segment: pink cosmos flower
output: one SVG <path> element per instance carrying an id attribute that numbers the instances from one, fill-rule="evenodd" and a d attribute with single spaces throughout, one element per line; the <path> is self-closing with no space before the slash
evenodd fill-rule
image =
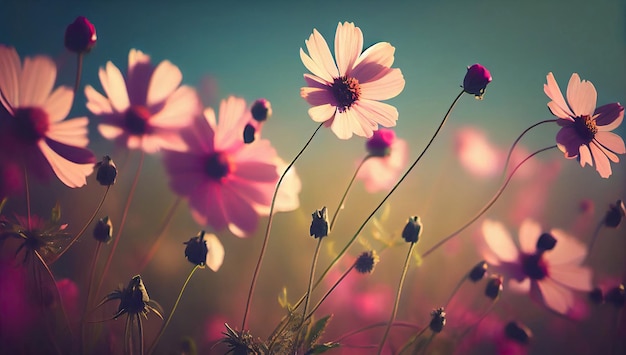
<path id="1" fill-rule="evenodd" d="M 0 164 L 7 166 L 16 162 L 20 165 L 24 164 L 29 173 L 43 180 L 47 180 L 53 172 L 66 185 L 73 188 L 86 185 L 86 176 L 92 172 L 95 158 L 91 151 L 86 148 L 88 144 L 88 119 L 84 117 L 64 120 L 70 111 L 73 100 L 73 90 L 63 85 L 52 91 L 56 79 L 57 69 L 53 60 L 46 56 L 26 57 L 22 64 L 15 48 L 0 45 L 0 101 L 3 107 L 0 111 L 2 148 L 3 152 L 0 156 Z"/>
<path id="2" fill-rule="evenodd" d="M 374 135 L 368 141 L 367 145 L 370 152 L 373 150 L 369 148 L 373 143 L 380 142 L 383 136 L 387 137 L 386 144 L 388 153 L 383 156 L 377 156 L 370 158 L 364 162 L 357 175 L 357 179 L 363 180 L 367 191 L 373 193 L 383 190 L 388 190 L 396 183 L 401 172 L 406 166 L 408 162 L 408 145 L 406 141 L 402 139 L 396 138 L 394 130 L 382 128 L 372 134 Z"/>
<path id="3" fill-rule="evenodd" d="M 557 123 L 562 127 L 557 134 L 556 139 L 558 148 L 563 152 L 568 159 L 577 158 L 583 168 L 587 163 L 592 167 L 595 163 L 596 169 L 603 178 L 608 178 L 612 173 L 609 161 L 619 162 L 618 154 L 626 154 L 626 148 L 624 142 L 620 136 L 610 132 L 622 123 L 624 116 L 624 107 L 617 103 L 612 103 L 596 108 L 597 93 L 592 83 L 581 79 L 577 73 L 572 74 L 567 89 L 567 104 L 551 72 L 547 76 L 547 82 L 544 86 L 544 91 L 551 101 L 547 104 L 553 115 L 558 117 Z"/>
<path id="4" fill-rule="evenodd" d="M 311 118 L 317 122 L 324 122 L 341 139 L 349 139 L 354 134 L 370 138 L 379 125 L 388 127 L 395 126 L 398 116 L 397 108 L 378 101 L 394 98 L 404 89 L 405 81 L 399 68 L 390 68 L 393 63 L 395 48 L 386 42 L 378 42 L 363 52 L 363 36 L 361 30 L 352 23 L 346 22 L 337 26 L 334 48 L 336 63 L 333 58 L 326 41 L 316 29 L 305 42 L 308 50 L 308 56 L 301 47 L 300 56 L 304 65 L 313 74 L 303 74 L 308 86 L 301 88 L 301 95 L 312 107 L 308 112 Z"/>
<path id="5" fill-rule="evenodd" d="M 591 279 L 593 274 L 589 268 L 580 266 L 587 253 L 585 246 L 580 242 L 559 229 L 553 229 L 547 233 L 542 231 L 541 226 L 535 221 L 528 219 L 521 224 L 519 235 L 520 250 L 517 248 L 503 224 L 495 221 L 485 220 L 482 226 L 483 235 L 489 249 L 484 256 L 490 264 L 500 266 L 504 274 L 509 277 L 509 288 L 521 292 L 530 292 L 531 296 L 544 302 L 547 307 L 561 314 L 568 314 L 574 310 L 575 302 L 573 290 L 588 291 L 592 288 Z"/>
<path id="6" fill-rule="evenodd" d="M 99 70 L 99 78 L 104 91 L 108 97 L 103 96 L 90 85 L 86 86 L 87 108 L 102 119 L 102 123 L 98 125 L 99 132 L 107 139 L 114 140 L 120 145 L 132 149 L 140 149 L 148 153 L 153 153 L 161 149 L 182 150 L 186 148 L 179 134 L 181 129 L 191 124 L 194 117 L 200 113 L 201 105 L 195 90 L 188 86 L 181 86 L 182 74 L 178 67 L 166 60 L 154 67 L 150 61 L 150 57 L 139 50 L 131 49 L 128 58 L 128 67 L 126 79 L 114 64 L 109 62 Z"/>
<path id="7" fill-rule="evenodd" d="M 189 148 L 187 152 L 164 151 L 165 168 L 169 176 L 170 186 L 174 192 L 188 199 L 193 217 L 201 225 L 211 225 L 216 231 L 228 227 L 233 234 L 242 237 L 254 231 L 257 227 L 259 216 L 268 214 L 273 192 L 279 177 L 286 167 L 268 140 L 258 139 L 248 144 L 244 143 L 242 133 L 246 124 L 250 119 L 250 113 L 247 109 L 245 99 L 231 97 L 221 102 L 217 122 L 213 109 L 207 108 L 204 112 L 204 117 L 200 119 L 189 129 L 182 132 L 185 142 Z M 290 170 L 286 177 L 278 195 L 275 208 L 278 212 L 297 208 L 299 204 L 297 196 L 300 190 L 300 182 L 295 172 Z"/>

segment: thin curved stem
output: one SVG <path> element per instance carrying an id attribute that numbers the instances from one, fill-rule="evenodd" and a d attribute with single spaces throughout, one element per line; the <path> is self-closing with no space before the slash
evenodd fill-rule
<path id="1" fill-rule="evenodd" d="M 517 144 L 522 138 L 526 133 L 535 127 L 541 125 L 541 124 L 557 122 L 557 119 L 552 119 L 548 120 L 544 120 L 534 124 L 524 130 L 516 139 L 511 146 L 508 152 L 503 169 L 503 171 L 501 179 L 504 179 L 506 177 L 506 173 L 508 169 L 508 167 L 512 153 Z"/>
<path id="2" fill-rule="evenodd" d="M 171 223 L 174 215 L 176 211 L 182 200 L 181 196 L 177 198 L 167 212 L 165 217 L 160 227 L 159 226 L 157 237 L 139 267 L 140 273 L 144 270 L 147 265 L 154 257 L 166 235 L 165 232 Z"/>
<path id="3" fill-rule="evenodd" d="M 416 242 L 412 242 L 410 245 L 409 250 L 406 257 L 401 277 L 399 282 L 395 300 L 392 311 L 391 316 L 382 338 L 379 345 L 378 352 L 379 355 L 381 354 L 392 325 L 396 317 L 403 286 L 411 259 L 411 255 Z"/>
<path id="4" fill-rule="evenodd" d="M 459 281 L 448 298 L 443 308 L 446 309 L 449 305 L 451 301 L 459 290 L 466 280 L 467 278 L 467 274 L 465 274 Z"/>
<path id="5" fill-rule="evenodd" d="M 145 156 L 145 152 L 142 151 L 135 176 L 131 186 L 127 200 L 124 209 L 118 230 L 115 236 L 112 248 L 110 252 L 103 270 L 100 280 L 96 289 L 96 295 L 99 294 L 103 281 L 106 276 L 108 271 L 121 236 L 126 220 L 130 206 L 131 202 L 133 198 L 142 168 Z"/>
<path id="6" fill-rule="evenodd" d="M 32 230 L 31 221 L 31 208 L 30 195 L 30 191 L 28 177 L 26 166 L 24 163 L 24 170 L 25 190 L 26 199 L 27 211 L 27 224 L 28 230 Z"/>
<path id="7" fill-rule="evenodd" d="M 493 197 L 488 201 L 486 205 L 481 208 L 477 214 L 473 217 L 465 224 L 454 232 L 441 240 L 432 247 L 426 251 L 421 255 L 422 260 L 434 251 L 457 235 L 463 231 L 477 220 L 495 203 L 504 191 L 508 185 L 517 170 L 528 160 L 541 152 L 556 148 L 556 145 L 544 148 L 543 148 L 533 153 L 528 156 L 523 160 L 515 167 L 501 186 L 497 191 Z"/>
<path id="8" fill-rule="evenodd" d="M 71 338 L 73 338 L 73 335 L 68 316 L 63 303 L 63 300 L 59 291 L 56 280 L 52 272 L 38 251 L 34 251 L 35 255 L 41 264 L 52 282 L 54 290 L 59 301 L 59 305 L 65 322 Z"/>
<path id="9" fill-rule="evenodd" d="M 325 300 L 334 290 L 343 280 L 355 267 L 356 263 L 357 262 L 353 263 L 351 267 L 346 270 L 334 284 L 326 293 L 317 304 L 316 304 L 305 318 L 305 320 L 309 319 L 317 310 Z"/>
<path id="10" fill-rule="evenodd" d="M 317 244 L 314 254 L 310 272 L 310 275 L 307 288 L 307 293 L 305 298 L 304 309 L 302 315 L 306 315 L 309 303 L 312 290 L 312 284 L 317 263 L 323 238 L 319 238 Z M 305 319 L 303 316 L 302 323 Z"/>
<path id="11" fill-rule="evenodd" d="M 93 282 L 95 278 L 95 274 L 97 262 L 101 250 L 102 244 L 101 242 L 97 242 L 92 261 L 90 268 L 90 276 L 88 282 L 87 295 L 86 299 L 85 310 L 83 314 L 83 318 L 81 322 L 81 335 L 83 347 L 83 353 L 87 353 L 86 348 L 87 344 L 86 323 L 86 319 L 87 315 L 92 303 L 91 299 L 92 295 L 92 290 Z"/>
<path id="12" fill-rule="evenodd" d="M 270 233 L 273 219 L 273 213 L 278 191 L 283 180 L 287 173 L 306 149 L 322 126 L 324 123 L 320 123 L 311 136 L 300 151 L 286 168 L 277 183 L 272 199 L 264 238 L 259 257 L 254 272 L 249 291 L 241 327 L 241 331 L 245 330 L 247 325 L 247 321 L 250 309 L 251 302 L 254 292 L 259 273 L 269 240 Z"/>
<path id="13" fill-rule="evenodd" d="M 587 254 L 586 258 L 588 259 L 591 255 L 592 250 L 595 244 L 597 238 L 601 229 L 604 224 L 604 219 L 599 222 L 594 231 L 588 246 L 587 250 Z"/>
<path id="14" fill-rule="evenodd" d="M 93 213 L 89 219 L 81 229 L 65 248 L 61 251 L 55 256 L 54 261 L 58 260 L 84 233 L 88 227 L 93 221 L 99 212 L 107 196 L 110 189 L 110 184 L 106 189 L 98 205 Z"/>
<path id="15" fill-rule="evenodd" d="M 368 330 L 383 326 L 387 326 L 389 322 L 382 321 L 384 322 L 380 322 L 374 323 L 369 325 L 355 330 L 347 333 L 343 335 L 332 343 L 339 343 L 343 340 L 354 335 L 361 333 Z M 420 329 L 420 327 L 414 324 L 402 321 L 395 321 L 391 326 L 398 326 L 417 329 Z"/>
<path id="16" fill-rule="evenodd" d="M 162 336 L 165 330 L 169 324 L 178 306 L 184 292 L 188 284 L 196 270 L 201 266 L 195 265 L 187 277 L 181 289 L 169 315 L 167 319 L 163 324 L 158 334 L 149 349 L 147 354 L 152 354 L 158 342 Z"/>
<path id="17" fill-rule="evenodd" d="M 336 209 L 330 223 L 329 229 L 329 233 L 333 231 L 334 226 L 340 211 L 343 209 L 343 205 L 348 194 L 361 168 L 367 160 L 374 156 L 368 154 L 361 160 L 354 173 Z"/>
<path id="18" fill-rule="evenodd" d="M 398 353 L 398 355 L 400 355 L 407 350 L 408 350 L 411 345 L 424 334 L 427 329 L 429 329 L 428 327 L 424 327 L 416 334 L 411 337 L 400 350 Z"/>
<path id="19" fill-rule="evenodd" d="M 77 66 L 75 82 L 74 89 L 74 100 L 75 98 L 80 84 L 82 72 L 83 58 L 84 57 L 83 53 L 78 53 L 77 58 Z"/>
<path id="20" fill-rule="evenodd" d="M 404 180 L 421 159 L 445 124 L 449 117 L 453 109 L 460 98 L 465 91 L 461 91 L 454 100 L 444 116 L 444 117 L 433 135 L 425 147 L 413 163 L 383 199 L 364 221 L 347 244 L 332 261 L 315 283 L 313 288 L 317 287 L 332 268 L 343 256 L 356 240 L 358 236 L 368 222 L 383 205 L 387 200 Z"/>

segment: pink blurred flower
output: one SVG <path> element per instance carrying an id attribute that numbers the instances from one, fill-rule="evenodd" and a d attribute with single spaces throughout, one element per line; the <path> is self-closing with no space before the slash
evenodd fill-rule
<path id="1" fill-rule="evenodd" d="M 53 91 L 57 70 L 54 60 L 46 56 L 26 57 L 22 66 L 16 48 L 0 45 L 0 101 L 6 112 L 0 113 L 3 131 L 1 135 L 3 152 L 0 156 L 0 164 L 4 165 L 11 164 L 10 159 L 20 164 L 24 161 L 28 172 L 44 180 L 49 178 L 52 172 L 68 187 L 79 187 L 86 184 L 86 176 L 92 172 L 95 156 L 86 148 L 88 144 L 87 129 L 88 120 L 85 116 L 64 121 L 71 108 L 74 94 L 71 88 L 62 85 Z"/>
<path id="2" fill-rule="evenodd" d="M 164 151 L 165 168 L 169 176 L 170 186 L 174 192 L 188 199 L 193 217 L 201 225 L 211 225 L 216 231 L 228 227 L 233 234 L 242 237 L 254 231 L 257 227 L 259 216 L 268 214 L 273 193 L 280 174 L 284 171 L 285 165 L 267 139 L 260 139 L 248 144 L 244 143 L 242 134 L 245 124 L 250 120 L 250 113 L 247 109 L 245 99 L 230 97 L 220 103 L 218 121 L 212 108 L 206 108 L 204 116 L 182 134 L 189 148 L 187 152 Z M 275 211 L 285 211 L 297 208 L 299 204 L 300 181 L 294 171 L 290 169 L 277 196 Z"/>
<path id="3" fill-rule="evenodd" d="M 372 134 L 374 135 L 367 141 L 368 150 L 373 156 L 372 151 L 377 149 L 381 151 L 381 143 L 388 145 L 388 154 L 384 156 L 374 156 L 365 161 L 362 166 L 357 175 L 357 179 L 363 180 L 367 191 L 371 193 L 389 189 L 396 183 L 401 172 L 406 166 L 408 162 L 408 145 L 405 140 L 396 138 L 394 130 L 382 128 Z M 376 147 L 372 148 L 373 144 Z"/>
<path id="4" fill-rule="evenodd" d="M 547 307 L 561 314 L 568 314 L 575 311 L 575 302 L 573 290 L 588 291 L 592 289 L 591 281 L 592 275 L 591 269 L 580 266 L 588 252 L 583 244 L 559 229 L 553 229 L 548 233 L 542 233 L 541 225 L 527 218 L 521 225 L 519 233 L 520 251 L 516 246 L 502 223 L 489 220 L 484 221 L 482 227 L 484 238 L 489 248 L 484 254 L 484 258 L 493 265 L 499 265 L 503 273 L 510 278 L 509 287 L 514 290 L 521 292 L 530 292 L 531 296 L 544 302 Z"/>
<path id="5" fill-rule="evenodd" d="M 615 163 L 619 162 L 618 154 L 626 154 L 626 148 L 622 139 L 619 135 L 610 132 L 622 123 L 624 115 L 624 107 L 617 103 L 612 103 L 596 108 L 597 93 L 592 83 L 581 79 L 577 73 L 572 74 L 567 89 L 567 104 L 551 72 L 547 76 L 547 84 L 544 84 L 544 91 L 551 101 L 547 104 L 553 115 L 558 117 L 557 123 L 562 127 L 557 134 L 556 139 L 558 148 L 563 152 L 568 159 L 577 158 L 583 168 L 587 163 L 592 167 L 595 163 L 596 169 L 603 178 L 608 178 L 612 173 L 609 159 Z"/>
<path id="6" fill-rule="evenodd" d="M 138 50 L 131 49 L 128 58 L 128 67 L 126 79 L 112 62 L 108 62 L 105 68 L 100 68 L 99 73 L 100 82 L 107 97 L 103 96 L 90 85 L 86 86 L 87 108 L 95 115 L 100 116 L 102 122 L 98 126 L 100 133 L 107 139 L 114 140 L 120 145 L 132 149 L 140 149 L 148 153 L 153 153 L 161 149 L 182 150 L 186 148 L 180 136 L 180 130 L 190 125 L 194 117 L 201 112 L 201 103 L 194 89 L 186 85 L 181 86 L 182 74 L 178 67 L 165 59 L 155 67 L 151 64 L 149 56 Z"/>
<path id="7" fill-rule="evenodd" d="M 501 173 L 506 155 L 504 154 L 488 140 L 484 132 L 475 128 L 469 127 L 465 127 L 457 131 L 455 135 L 455 150 L 462 166 L 472 174 L 478 177 L 494 177 Z"/>
<path id="8" fill-rule="evenodd" d="M 399 68 L 390 68 L 393 63 L 395 48 L 386 42 L 376 43 L 363 52 L 363 36 L 361 30 L 350 22 L 338 23 L 336 32 L 334 52 L 336 58 L 335 62 L 326 41 L 315 28 L 306 42 L 308 56 L 301 47 L 300 56 L 304 65 L 313 74 L 303 74 L 308 86 L 301 89 L 301 95 L 312 107 L 308 112 L 311 118 L 316 122 L 323 122 L 341 139 L 349 139 L 354 134 L 370 138 L 379 125 L 388 127 L 395 126 L 398 118 L 398 113 L 395 107 L 378 101 L 394 98 L 404 89 L 405 81 Z"/>

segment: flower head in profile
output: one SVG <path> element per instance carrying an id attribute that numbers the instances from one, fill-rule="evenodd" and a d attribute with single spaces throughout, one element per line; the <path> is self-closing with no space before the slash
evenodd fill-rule
<path id="1" fill-rule="evenodd" d="M 22 63 L 15 48 L 0 45 L 0 117 L 0 139 L 3 152 L 0 156 L 0 165 L 9 166 L 15 163 L 21 165 L 23 160 L 28 173 L 46 181 L 53 173 L 66 185 L 73 188 L 85 185 L 87 176 L 92 172 L 95 158 L 91 151 L 86 148 L 88 144 L 88 119 L 84 117 L 65 120 L 71 109 L 74 93 L 70 87 L 61 86 L 53 90 L 57 72 L 56 65 L 52 59 L 46 56 L 26 57 Z"/>
<path id="2" fill-rule="evenodd" d="M 201 110 L 201 104 L 194 89 L 186 85 L 181 86 L 182 74 L 178 67 L 167 60 L 162 61 L 155 68 L 151 63 L 149 56 L 138 50 L 132 49 L 128 57 L 128 69 L 125 78 L 118 68 L 111 61 L 99 70 L 99 78 L 106 97 L 98 92 L 90 85 L 86 86 L 87 108 L 102 120 L 97 128 L 104 137 L 130 149 L 139 149 L 153 154 L 161 149 L 184 150 L 186 146 L 180 137 L 180 129 L 189 126 Z"/>
<path id="3" fill-rule="evenodd" d="M 527 219 L 522 223 L 519 233 L 520 249 L 516 246 L 502 223 L 489 220 L 484 221 L 482 228 L 483 234 L 489 250 L 485 252 L 485 257 L 491 259 L 491 264 L 500 267 L 505 276 L 509 277 L 509 288 L 515 291 L 524 292 L 529 292 L 533 298 L 543 301 L 546 306 L 558 313 L 566 315 L 573 310 L 575 303 L 573 290 L 584 291 L 590 291 L 592 287 L 591 283 L 592 273 L 590 269 L 580 265 L 585 258 L 587 251 L 584 245 L 561 230 L 553 229 L 548 232 L 542 232 L 541 226 L 537 222 Z"/>
<path id="4" fill-rule="evenodd" d="M 341 139 L 349 139 L 354 134 L 370 138 L 379 125 L 387 127 L 395 126 L 398 116 L 397 108 L 379 101 L 390 99 L 396 96 L 404 89 L 405 81 L 400 69 L 392 68 L 395 48 L 386 42 L 379 42 L 363 51 L 363 35 L 360 28 L 349 22 L 338 23 L 335 37 L 334 48 L 335 60 L 326 41 L 316 29 L 305 42 L 308 54 L 301 48 L 300 55 L 304 65 L 312 74 L 303 74 L 308 86 L 301 89 L 301 96 L 312 106 L 309 110 L 309 116 L 316 122 L 323 122 Z"/>
<path id="5" fill-rule="evenodd" d="M 70 51 L 77 53 L 87 53 L 95 46 L 97 38 L 95 26 L 84 16 L 78 16 L 75 21 L 68 25 L 65 32 L 64 41 L 65 47 Z"/>
<path id="6" fill-rule="evenodd" d="M 192 215 L 198 224 L 211 226 L 216 230 L 227 228 L 235 235 L 242 237 L 254 231 L 257 227 L 259 216 L 268 214 L 275 186 L 285 166 L 268 140 L 258 139 L 248 144 L 244 142 L 241 132 L 250 118 L 250 112 L 247 108 L 245 100 L 231 96 L 220 104 L 218 121 L 212 108 L 207 108 L 204 112 L 204 116 L 182 134 L 189 151 L 182 152 L 165 150 L 163 155 L 170 186 L 175 193 L 188 199 Z M 300 180 L 291 169 L 285 177 L 283 184 L 277 196 L 275 211 L 286 211 L 298 208 L 299 202 Z"/>
<path id="7" fill-rule="evenodd" d="M 467 69 L 466 75 L 465 75 L 462 87 L 466 93 L 474 95 L 476 99 L 482 100 L 484 94 L 487 86 L 492 80 L 492 77 L 488 69 L 482 65 L 477 63 L 470 66 Z"/>
<path id="8" fill-rule="evenodd" d="M 185 251 L 185 255 L 188 261 L 201 267 L 207 266 L 216 273 L 223 263 L 224 255 L 224 248 L 220 241 L 214 234 L 206 233 L 203 229 L 197 236 L 190 238 L 190 240 L 184 243 L 186 246 Z"/>
<path id="9" fill-rule="evenodd" d="M 408 162 L 408 145 L 406 141 L 396 137 L 395 132 L 391 129 L 381 128 L 373 133 L 372 137 L 369 138 L 366 144 L 367 151 L 372 157 L 367 159 L 363 164 L 359 170 L 356 178 L 364 182 L 366 191 L 373 193 L 384 190 L 390 189 L 397 181 L 402 171 L 406 166 Z"/>
<path id="10" fill-rule="evenodd" d="M 566 158 L 570 159 L 577 158 L 583 168 L 587 164 L 594 167 L 603 178 L 608 178 L 612 173 L 609 160 L 615 163 L 619 162 L 618 154 L 626 154 L 626 149 L 623 139 L 617 134 L 610 132 L 620 125 L 624 117 L 624 107 L 617 103 L 611 103 L 596 108 L 597 94 L 595 87 L 591 82 L 581 79 L 577 73 L 572 74 L 567 89 L 567 103 L 565 100 L 552 73 L 548 73 L 547 82 L 544 86 L 544 92 L 552 100 L 548 104 L 550 111 L 558 118 L 557 123 L 562 127 L 557 134 L 556 139 L 558 148 L 563 152 Z"/>

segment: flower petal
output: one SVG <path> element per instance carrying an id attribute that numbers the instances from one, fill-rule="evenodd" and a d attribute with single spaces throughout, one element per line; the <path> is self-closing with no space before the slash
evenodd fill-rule
<path id="1" fill-rule="evenodd" d="M 549 264 L 550 265 L 564 265 L 568 264 L 577 265 L 581 263 L 587 255 L 587 251 L 585 245 L 562 230 L 558 229 L 553 229 L 549 232 L 557 239 L 557 243 L 554 249 L 545 252 L 545 257 Z"/>
<path id="2" fill-rule="evenodd" d="M 300 93 L 301 93 L 301 97 L 305 99 L 310 105 L 315 106 L 330 104 L 336 107 L 337 105 L 336 101 L 333 95 L 328 88 L 302 87 Z"/>
<path id="3" fill-rule="evenodd" d="M 86 106 L 93 114 L 98 115 L 109 114 L 113 113 L 113 109 L 111 105 L 109 100 L 94 89 L 91 85 L 87 85 L 84 90 L 87 101 Z"/>
<path id="4" fill-rule="evenodd" d="M 565 158 L 571 159 L 579 155 L 579 151 L 581 146 L 583 146 L 586 142 L 577 132 L 573 125 L 566 125 L 561 128 L 557 133 L 556 138 L 557 145 L 561 151 L 565 153 Z"/>
<path id="5" fill-rule="evenodd" d="M 544 86 L 544 93 L 553 101 L 548 103 L 548 106 L 553 114 L 558 117 L 562 118 L 571 117 L 575 116 L 566 103 L 564 98 L 558 85 L 551 71 L 547 76 L 547 82 Z"/>
<path id="6" fill-rule="evenodd" d="M 257 213 L 247 200 L 236 191 L 225 185 L 222 189 L 225 210 L 229 228 L 232 233 L 239 237 L 244 237 L 255 231 L 258 224 L 259 217 Z"/>
<path id="7" fill-rule="evenodd" d="M 596 133 L 595 139 L 599 143 L 604 147 L 617 154 L 626 154 L 626 148 L 623 139 L 618 135 L 611 132 L 601 132 Z M 616 162 L 616 160 L 612 160 Z"/>
<path id="8" fill-rule="evenodd" d="M 306 54 L 302 48 L 300 50 L 300 57 L 303 63 L 308 70 L 317 77 L 331 84 L 335 79 L 321 67 L 310 57 Z"/>
<path id="9" fill-rule="evenodd" d="M 624 116 L 624 107 L 617 103 L 611 103 L 599 107 L 595 109 L 594 115 L 596 119 L 597 127 L 599 131 L 610 131 L 618 127 L 622 123 Z"/>
<path id="10" fill-rule="evenodd" d="M 93 170 L 93 163 L 85 164 L 80 164 L 74 163 L 62 157 L 50 148 L 44 140 L 40 140 L 38 143 L 38 147 L 46 158 L 52 169 L 56 175 L 63 183 L 69 187 L 74 188 L 80 187 L 86 185 L 86 178 Z"/>
<path id="11" fill-rule="evenodd" d="M 513 263 L 518 261 L 519 252 L 512 239 L 508 231 L 507 231 L 502 223 L 486 219 L 483 223 L 482 228 L 483 235 L 486 242 L 491 251 L 496 254 L 500 262 L 506 262 Z"/>
<path id="12" fill-rule="evenodd" d="M 167 98 L 162 109 L 150 117 L 150 125 L 156 127 L 172 129 L 179 129 L 189 126 L 192 122 L 195 116 L 201 112 L 201 104 L 196 92 L 193 88 L 186 86 L 181 86 L 172 94 Z"/>
<path id="13" fill-rule="evenodd" d="M 595 88 L 591 82 L 585 80 L 581 80 L 577 73 L 573 73 L 570 79 L 567 90 L 567 100 L 575 116 L 582 116 L 587 115 L 592 116 L 596 107 L 597 95 Z"/>
<path id="14" fill-rule="evenodd" d="M 337 27 L 335 38 L 335 55 L 340 76 L 349 75 L 349 71 L 353 66 L 363 49 L 363 35 L 359 27 L 355 27 L 354 23 L 345 22 L 342 26 L 340 22 Z"/>
<path id="15" fill-rule="evenodd" d="M 59 122 L 51 126 L 46 135 L 49 138 L 67 145 L 79 147 L 86 147 L 89 141 L 88 136 L 88 119 L 85 117 L 80 117 Z"/>
<path id="16" fill-rule="evenodd" d="M 46 112 L 48 113 L 51 123 L 58 122 L 66 118 L 70 111 L 73 102 L 74 94 L 72 89 L 66 86 L 61 86 L 52 92 L 52 93 L 46 100 L 43 106 Z"/>
<path id="17" fill-rule="evenodd" d="M 156 67 L 151 77 L 147 95 L 146 104 L 150 108 L 163 102 L 167 97 L 173 93 L 180 84 L 182 80 L 182 74 L 179 68 L 167 60 L 164 60 Z"/>
<path id="18" fill-rule="evenodd" d="M 572 291 L 556 283 L 548 278 L 546 278 L 537 283 L 540 290 L 542 299 L 546 306 L 558 313 L 565 315 L 572 306 L 574 301 Z"/>
<path id="19" fill-rule="evenodd" d="M 123 129 L 117 126 L 106 124 L 101 124 L 99 125 L 98 126 L 98 130 L 103 137 L 109 140 L 114 139 L 118 137 L 124 133 Z"/>
<path id="20" fill-rule="evenodd" d="M 130 105 L 125 82 L 121 72 L 110 60 L 106 65 L 106 70 L 101 71 L 100 80 L 113 108 L 118 112 L 125 112 Z"/>
<path id="21" fill-rule="evenodd" d="M 596 169 L 602 178 L 607 178 L 611 176 L 612 172 L 609 160 L 606 154 L 602 150 L 602 149 L 592 142 L 589 146 L 595 165 Z"/>
<path id="22" fill-rule="evenodd" d="M 531 254 L 535 253 L 536 249 L 536 244 L 542 232 L 541 225 L 537 222 L 531 219 L 527 219 L 522 222 L 520 228 L 518 237 L 520 244 L 520 248 L 522 252 L 527 254 Z"/>
<path id="23" fill-rule="evenodd" d="M 0 91 L 3 93 L 0 96 L 0 103 L 13 115 L 13 108 L 20 106 L 19 97 L 19 76 L 21 72 L 21 64 L 19 56 L 14 47 L 10 47 L 0 44 Z"/>
<path id="24" fill-rule="evenodd" d="M 154 71 L 154 68 L 151 63 L 150 57 L 139 50 L 131 49 L 128 56 L 127 84 L 129 99 L 131 104 L 140 105 L 145 105 L 147 101 L 147 95 L 151 77 Z"/>
<path id="25" fill-rule="evenodd" d="M 376 123 L 385 127 L 394 127 L 398 118 L 398 111 L 394 106 L 384 103 L 372 100 L 362 99 L 355 103 L 351 108 L 359 113 L 363 119 L 367 119 L 368 121 Z"/>
<path id="26" fill-rule="evenodd" d="M 19 95 L 20 107 L 24 107 L 43 106 L 53 88 L 56 77 L 56 66 L 52 59 L 46 56 L 37 56 L 33 58 L 25 58 L 20 79 L 20 91 Z"/>
<path id="27" fill-rule="evenodd" d="M 379 42 L 366 49 L 357 60 L 354 67 L 350 72 L 350 76 L 357 78 L 361 84 L 378 78 L 380 74 L 385 72 L 386 69 L 390 68 L 394 61 L 395 48 L 390 43 L 384 42 Z"/>
<path id="28" fill-rule="evenodd" d="M 593 288 L 592 283 L 592 271 L 587 267 L 582 267 L 574 265 L 555 265 L 550 267 L 549 272 L 549 277 L 563 286 L 581 291 L 589 291 Z"/>
<path id="29" fill-rule="evenodd" d="M 312 120 L 316 122 L 324 122 L 330 119 L 334 118 L 337 111 L 336 107 L 330 104 L 323 105 L 317 106 L 312 107 L 307 111 Z"/>
<path id="30" fill-rule="evenodd" d="M 593 162 L 591 152 L 587 144 L 579 146 L 579 155 L 580 163 L 581 167 L 583 167 L 587 164 L 591 166 L 593 166 Z"/>
<path id="31" fill-rule="evenodd" d="M 216 235 L 212 234 L 205 234 L 204 237 L 208 251 L 206 259 L 206 264 L 209 268 L 215 272 L 217 272 L 221 266 L 223 262 L 225 253 L 224 248 L 222 244 L 219 240 Z"/>
<path id="32" fill-rule="evenodd" d="M 381 75 L 378 76 L 376 80 L 365 82 L 360 84 L 361 90 L 361 99 L 380 100 L 386 100 L 394 97 L 401 93 L 405 85 L 405 81 L 400 69 L 395 68 L 384 70 Z"/>
<path id="33" fill-rule="evenodd" d="M 311 72 L 314 74 L 332 83 L 334 77 L 338 77 L 338 70 L 327 43 L 321 34 L 315 29 L 314 29 L 308 40 L 305 41 L 310 58 L 313 60 L 322 71 L 321 73 Z"/>

